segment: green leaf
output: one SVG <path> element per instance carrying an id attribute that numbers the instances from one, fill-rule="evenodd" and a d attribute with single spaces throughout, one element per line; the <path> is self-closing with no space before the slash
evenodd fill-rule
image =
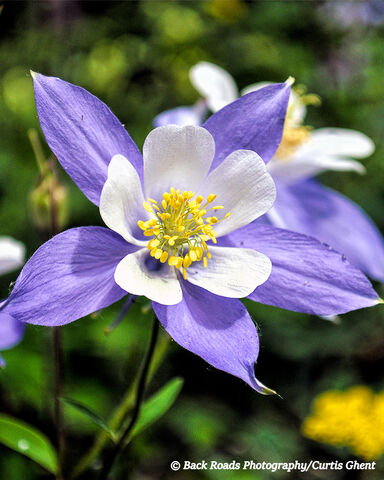
<path id="1" fill-rule="evenodd" d="M 78 411 L 84 415 L 93 423 L 105 432 L 106 432 L 114 443 L 116 439 L 116 434 L 109 427 L 106 422 L 99 414 L 92 410 L 87 406 L 81 403 L 76 400 L 65 397 L 61 397 L 61 401 L 70 406 L 74 408 Z"/>
<path id="2" fill-rule="evenodd" d="M 51 473 L 56 474 L 58 470 L 58 465 L 56 452 L 47 437 L 35 428 L 17 419 L 7 415 L 0 414 L 0 442 L 10 448 L 28 457 L 43 467 Z"/>
<path id="3" fill-rule="evenodd" d="M 137 423 L 136 423 L 128 440 L 129 441 L 135 436 L 140 433 L 150 425 L 166 413 L 175 401 L 182 388 L 184 381 L 181 377 L 176 377 L 170 381 L 150 398 L 150 399 L 143 403 Z"/>

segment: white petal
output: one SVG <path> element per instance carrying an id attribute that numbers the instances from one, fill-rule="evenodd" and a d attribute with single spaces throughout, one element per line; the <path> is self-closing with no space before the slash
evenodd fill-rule
<path id="1" fill-rule="evenodd" d="M 255 152 L 248 150 L 237 150 L 231 154 L 214 170 L 210 174 L 198 192 L 206 198 L 210 193 L 218 195 L 212 206 L 219 205 L 225 208 L 211 213 L 220 219 L 230 212 L 230 216 L 214 226 L 217 236 L 222 236 L 251 222 L 268 211 L 274 203 L 276 195 L 275 186 L 272 178 L 267 171 L 266 166 L 262 160 Z"/>
<path id="2" fill-rule="evenodd" d="M 367 157 L 373 153 L 375 148 L 373 141 L 363 133 L 353 130 L 337 128 L 322 128 L 312 132 L 310 141 L 303 145 L 302 150 L 304 155 L 308 149 L 308 151 L 320 153 L 323 155 L 328 155 L 344 157 L 361 158 Z"/>
<path id="3" fill-rule="evenodd" d="M 198 126 L 184 126 L 168 125 L 152 130 L 146 138 L 143 149 L 144 167 L 144 188 L 146 196 L 161 202 L 163 193 L 172 187 L 182 190 L 195 191 L 201 184 L 208 172 L 214 156 L 215 146 L 213 138 L 207 130 Z"/>
<path id="4" fill-rule="evenodd" d="M 204 268 L 201 261 L 192 264 L 187 270 L 187 281 L 199 286 L 217 295 L 234 298 L 241 298 L 250 295 L 256 288 L 267 280 L 271 272 L 272 265 L 270 259 L 263 254 L 251 249 L 223 247 L 209 247 L 212 257 L 208 262 L 207 268 Z"/>
<path id="5" fill-rule="evenodd" d="M 225 70 L 218 66 L 208 62 L 200 62 L 191 68 L 190 73 L 190 78 L 191 82 L 196 89 L 206 100 L 208 107 L 214 112 L 218 111 L 226 105 L 232 102 L 238 98 L 238 90 L 235 82 L 231 75 Z"/>
<path id="6" fill-rule="evenodd" d="M 304 120 L 306 113 L 306 107 L 301 100 L 299 95 L 295 91 L 291 89 L 290 97 L 287 110 L 287 119 L 291 127 L 296 127 L 302 124 Z M 242 90 L 241 95 L 245 95 L 252 92 L 264 87 L 272 83 L 273 82 L 257 82 L 259 83 L 252 84 L 246 87 Z"/>
<path id="7" fill-rule="evenodd" d="M 147 242 L 145 241 L 141 231 L 137 224 L 138 220 L 147 221 L 150 217 L 143 207 L 144 198 L 143 197 L 140 180 L 136 171 L 130 162 L 123 155 L 115 155 L 110 162 L 108 169 L 108 177 L 103 187 L 100 199 L 100 213 L 103 220 L 107 226 L 122 236 L 125 240 L 136 245 L 144 246 Z"/>
<path id="8" fill-rule="evenodd" d="M 286 183 L 294 183 L 314 176 L 326 170 L 341 171 L 355 171 L 360 174 L 365 173 L 365 168 L 360 162 L 350 159 L 344 159 L 334 156 L 320 155 L 317 151 L 311 155 L 308 150 L 303 156 L 301 153 L 301 149 L 291 157 L 285 160 L 280 160 L 275 157 L 268 163 L 268 170 L 275 180 L 283 181 Z"/>
<path id="9" fill-rule="evenodd" d="M 25 248 L 23 244 L 9 237 L 4 236 L 0 238 L 0 274 L 4 274 L 21 267 L 24 262 L 25 252 Z"/>
<path id="10" fill-rule="evenodd" d="M 143 295 L 151 300 L 164 305 L 173 305 L 179 303 L 182 299 L 182 292 L 180 284 L 177 278 L 175 269 L 159 262 L 160 269 L 156 271 L 148 270 L 147 261 L 156 261 L 150 257 L 148 249 L 142 249 L 134 253 L 128 255 L 122 259 L 116 268 L 114 277 L 117 284 L 124 290 L 135 295 Z"/>

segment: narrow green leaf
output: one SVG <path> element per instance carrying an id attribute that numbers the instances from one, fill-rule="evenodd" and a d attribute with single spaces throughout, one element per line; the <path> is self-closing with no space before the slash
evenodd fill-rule
<path id="1" fill-rule="evenodd" d="M 150 398 L 150 399 L 143 403 L 138 420 L 128 440 L 129 441 L 135 436 L 140 433 L 150 425 L 166 413 L 175 401 L 182 388 L 184 381 L 181 377 L 176 377 L 170 381 Z"/>
<path id="2" fill-rule="evenodd" d="M 4 414 L 0 414 L 0 442 L 10 448 L 28 457 L 50 472 L 56 474 L 58 470 L 58 465 L 56 452 L 47 437 L 38 430 L 31 426 L 15 418 Z"/>
<path id="3" fill-rule="evenodd" d="M 89 420 L 105 432 L 110 437 L 113 442 L 117 439 L 115 434 L 108 426 L 106 421 L 96 412 L 92 410 L 87 406 L 81 403 L 76 400 L 65 397 L 61 397 L 61 401 L 70 406 L 74 408 L 79 412 L 86 416 Z"/>

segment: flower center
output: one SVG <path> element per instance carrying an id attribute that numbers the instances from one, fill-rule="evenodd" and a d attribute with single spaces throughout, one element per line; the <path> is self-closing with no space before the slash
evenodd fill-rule
<path id="1" fill-rule="evenodd" d="M 311 127 L 307 126 L 301 126 L 292 128 L 285 125 L 282 140 L 275 155 L 277 156 L 279 160 L 285 160 L 289 159 L 296 150 L 305 142 L 310 138 Z"/>
<path id="2" fill-rule="evenodd" d="M 320 97 L 314 94 L 310 94 L 306 93 L 306 87 L 302 85 L 298 85 L 293 91 L 294 95 L 291 95 L 290 101 L 288 106 L 282 140 L 278 149 L 276 152 L 276 156 L 279 160 L 284 161 L 288 160 L 302 144 L 309 140 L 311 133 L 312 127 L 301 125 L 303 119 L 298 120 L 294 112 L 307 105 L 319 106 L 321 102 Z"/>
<path id="3" fill-rule="evenodd" d="M 206 242 L 210 240 L 216 244 L 216 234 L 212 226 L 229 217 L 229 212 L 220 220 L 212 213 L 225 207 L 219 205 L 215 206 L 209 206 L 216 198 L 216 194 L 209 194 L 205 202 L 201 195 L 195 196 L 195 192 L 187 191 L 180 193 L 180 189 L 176 190 L 173 186 L 169 192 L 164 192 L 161 204 L 151 198 L 142 204 L 146 211 L 157 216 L 147 221 L 138 220 L 138 226 L 143 230 L 144 236 L 153 237 L 147 245 L 151 255 L 162 263 L 168 262 L 170 266 L 183 269 L 183 278 L 187 276 L 186 269 L 194 262 L 202 260 L 205 268 L 211 256 Z"/>

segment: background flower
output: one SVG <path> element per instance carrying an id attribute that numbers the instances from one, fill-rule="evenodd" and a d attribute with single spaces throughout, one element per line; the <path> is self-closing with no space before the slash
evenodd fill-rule
<path id="1" fill-rule="evenodd" d="M 25 248 L 23 244 L 9 237 L 3 237 L 0 237 L 0 273 L 2 275 L 21 267 L 24 261 L 25 252 Z M 0 351 L 10 349 L 21 341 L 24 331 L 24 323 L 17 321 L 9 315 L 0 315 Z M 5 361 L 0 354 L 0 366 L 5 366 Z"/>
<path id="2" fill-rule="evenodd" d="M 267 214 L 268 221 L 273 225 L 313 236 L 327 243 L 340 252 L 346 255 L 349 260 L 368 275 L 380 281 L 384 281 L 384 240 L 375 225 L 359 206 L 336 192 L 322 186 L 310 178 L 327 170 L 344 171 L 353 170 L 359 173 L 365 173 L 365 167 L 353 158 L 365 158 L 374 152 L 374 144 L 368 137 L 360 132 L 338 128 L 323 128 L 312 131 L 310 127 L 303 125 L 306 113 L 306 104 L 318 103 L 318 97 L 312 94 L 298 93 L 292 90 L 282 141 L 277 152 L 268 164 L 268 169 L 276 182 L 277 188 L 277 200 L 273 208 Z M 208 62 L 200 62 L 190 69 L 190 78 L 193 85 L 205 99 L 207 107 L 214 112 L 236 99 L 239 94 L 233 78 L 224 69 Z M 200 117 L 194 116 L 189 112 L 196 112 L 196 107 L 183 107 L 183 119 L 179 110 L 170 110 L 156 117 L 155 124 L 159 124 L 195 121 L 197 124 L 202 121 L 206 112 L 201 112 Z M 267 82 L 260 82 L 244 88 L 241 95 L 245 95 L 268 84 Z"/>

